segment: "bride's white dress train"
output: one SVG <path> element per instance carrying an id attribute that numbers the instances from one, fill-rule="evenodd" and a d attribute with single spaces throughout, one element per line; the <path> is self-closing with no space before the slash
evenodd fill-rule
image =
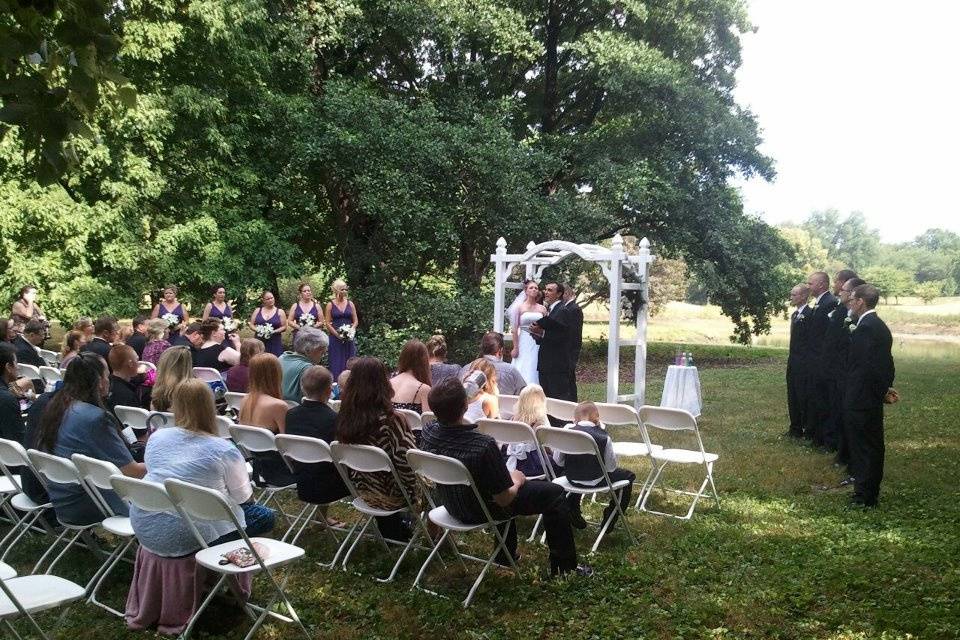
<path id="1" fill-rule="evenodd" d="M 523 330 L 544 316 L 540 312 L 524 312 L 519 319 L 519 335 L 518 356 L 511 362 L 518 370 L 528 384 L 539 384 L 538 363 L 539 346 L 528 331 Z"/>

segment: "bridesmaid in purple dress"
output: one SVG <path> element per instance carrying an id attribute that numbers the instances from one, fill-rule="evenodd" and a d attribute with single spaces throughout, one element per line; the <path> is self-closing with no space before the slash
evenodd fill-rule
<path id="1" fill-rule="evenodd" d="M 257 337 L 264 343 L 265 351 L 279 357 L 284 351 L 282 336 L 286 326 L 286 315 L 284 311 L 276 306 L 275 296 L 271 291 L 266 290 L 262 293 L 261 304 L 251 315 L 249 325 Z M 271 325 L 274 331 L 269 338 L 265 338 L 257 332 L 257 325 Z"/>
<path id="2" fill-rule="evenodd" d="M 190 321 L 189 313 L 184 308 L 177 298 L 178 288 L 172 284 L 163 289 L 161 302 L 154 306 L 151 314 L 151 318 L 163 318 L 168 315 L 176 316 L 179 321 L 175 324 L 170 324 L 169 335 L 168 340 L 172 342 L 179 335 L 181 331 Z"/>
<path id="3" fill-rule="evenodd" d="M 314 298 L 313 298 L 311 285 L 307 283 L 300 283 L 298 290 L 299 295 L 298 301 L 291 306 L 287 318 L 288 327 L 293 331 L 293 337 L 295 337 L 299 329 L 304 326 L 311 326 L 324 330 L 324 319 L 321 314 Z M 311 321 L 303 317 L 309 314 L 314 319 Z"/>
<path id="4" fill-rule="evenodd" d="M 344 325 L 350 325 L 355 332 L 358 324 L 358 317 L 354 303 L 347 299 L 348 288 L 344 280 L 338 279 L 332 283 L 333 300 L 325 306 L 325 319 L 326 329 L 330 336 L 329 355 L 330 370 L 335 380 L 344 369 L 345 371 L 347 361 L 356 355 L 356 344 L 354 339 L 345 339 L 340 337 L 339 328 Z"/>
<path id="5" fill-rule="evenodd" d="M 226 293 L 224 285 L 218 285 L 213 288 L 211 302 L 207 303 L 203 312 L 202 321 L 212 318 L 222 319 L 225 318 L 233 318 L 233 311 L 226 299 Z"/>

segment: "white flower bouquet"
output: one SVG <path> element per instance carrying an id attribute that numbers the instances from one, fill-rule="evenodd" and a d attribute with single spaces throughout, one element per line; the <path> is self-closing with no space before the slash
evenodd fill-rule
<path id="1" fill-rule="evenodd" d="M 226 317 L 226 316 L 222 318 L 222 327 L 226 333 L 233 333 L 237 331 L 238 325 L 236 321 L 231 317 Z"/>
<path id="2" fill-rule="evenodd" d="M 167 322 L 170 327 L 176 326 L 180 323 L 180 319 L 176 314 L 170 313 L 165 313 L 160 318 Z"/>
<path id="3" fill-rule="evenodd" d="M 263 340 L 267 340 L 274 335 L 274 326 L 265 323 L 263 324 L 256 325 L 255 330 L 255 335 L 259 338 Z"/>
<path id="4" fill-rule="evenodd" d="M 353 340 L 355 336 L 356 331 L 352 324 L 344 324 L 337 328 L 339 337 L 343 340 L 348 341 Z"/>
<path id="5" fill-rule="evenodd" d="M 314 315 L 309 313 L 304 313 L 299 316 L 298 320 L 298 324 L 302 327 L 314 326 L 316 319 Z"/>

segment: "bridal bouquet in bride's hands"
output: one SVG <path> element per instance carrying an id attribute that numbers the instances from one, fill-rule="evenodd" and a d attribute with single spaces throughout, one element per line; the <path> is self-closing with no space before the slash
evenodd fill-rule
<path id="1" fill-rule="evenodd" d="M 166 313 L 161 316 L 161 318 L 168 323 L 169 327 L 174 327 L 180 324 L 180 318 L 176 314 L 170 313 Z"/>
<path id="2" fill-rule="evenodd" d="M 337 328 L 339 337 L 343 340 L 348 341 L 353 340 L 355 336 L 356 330 L 352 325 L 348 324 L 344 324 Z"/>
<path id="3" fill-rule="evenodd" d="M 255 326 L 255 333 L 257 337 L 263 340 L 266 340 L 270 338 L 274 335 L 274 329 L 272 325 L 268 324 L 260 324 Z"/>
<path id="4" fill-rule="evenodd" d="M 314 326 L 316 319 L 314 315 L 309 313 L 302 313 L 298 319 L 298 323 L 301 327 Z"/>

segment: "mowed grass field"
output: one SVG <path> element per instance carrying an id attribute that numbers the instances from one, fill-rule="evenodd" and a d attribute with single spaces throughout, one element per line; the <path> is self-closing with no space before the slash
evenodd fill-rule
<path id="1" fill-rule="evenodd" d="M 320 570 L 314 562 L 329 559 L 333 544 L 317 531 L 303 537 L 308 557 L 288 570 L 290 596 L 315 638 L 486 638 L 561 639 L 584 638 L 782 638 L 787 639 L 960 638 L 960 435 L 958 431 L 960 364 L 955 360 L 898 358 L 896 384 L 904 401 L 887 410 L 887 462 L 879 509 L 848 509 L 846 492 L 822 490 L 842 479 L 831 457 L 785 439 L 784 350 L 701 346 L 697 348 L 705 403 L 701 426 L 705 447 L 721 456 L 714 470 L 722 506 L 703 500 L 691 522 L 680 522 L 631 511 L 629 521 L 639 540 L 633 545 L 621 529 L 607 538 L 594 556 L 581 558 L 597 569 L 591 579 L 547 580 L 545 547 L 521 542 L 521 576 L 498 571 L 488 576 L 469 610 L 459 605 L 474 574 L 434 571 L 429 582 L 450 599 L 409 590 L 424 553 L 410 557 L 393 584 L 378 584 L 373 576 L 386 574 L 391 564 L 377 544 L 362 544 L 348 572 Z M 122 621 L 91 605 L 75 605 L 55 637 L 98 640 L 153 637 L 153 632 L 131 632 Z M 246 617 L 225 603 L 218 603 L 205 616 L 195 638 L 241 639 L 246 632 Z M 658 401 L 670 344 L 653 345 L 648 400 Z M 79 551 L 58 568 L 58 573 L 83 583 L 98 565 Z M 42 549 L 37 540 L 19 547 L 7 561 L 27 572 Z M 116 574 L 105 600 L 120 607 L 132 572 L 125 566 Z M 270 623 L 256 637 L 266 639 L 303 637 L 292 626 Z M 490 538 L 471 534 L 463 543 L 474 552 L 486 552 Z M 603 387 L 599 381 L 581 386 L 581 396 L 600 399 Z M 590 549 L 594 531 L 576 532 L 579 549 Z M 669 476 L 674 482 L 692 487 L 695 478 L 689 473 Z M 255 582 L 254 598 L 269 596 L 265 582 Z M 587 517 L 598 518 L 601 505 L 585 503 Z M 638 434 L 618 428 L 615 438 L 636 439 Z M 622 461 L 644 477 L 646 465 Z M 681 509 L 681 502 L 671 499 L 660 505 Z M 40 617 L 49 628 L 56 616 L 51 613 Z M 533 519 L 523 519 L 521 535 L 531 528 Z M 336 509 L 335 516 L 350 518 L 348 509 Z M 24 624 L 17 624 L 24 637 L 32 637 Z M 602 358 L 599 348 L 589 358 Z"/>

